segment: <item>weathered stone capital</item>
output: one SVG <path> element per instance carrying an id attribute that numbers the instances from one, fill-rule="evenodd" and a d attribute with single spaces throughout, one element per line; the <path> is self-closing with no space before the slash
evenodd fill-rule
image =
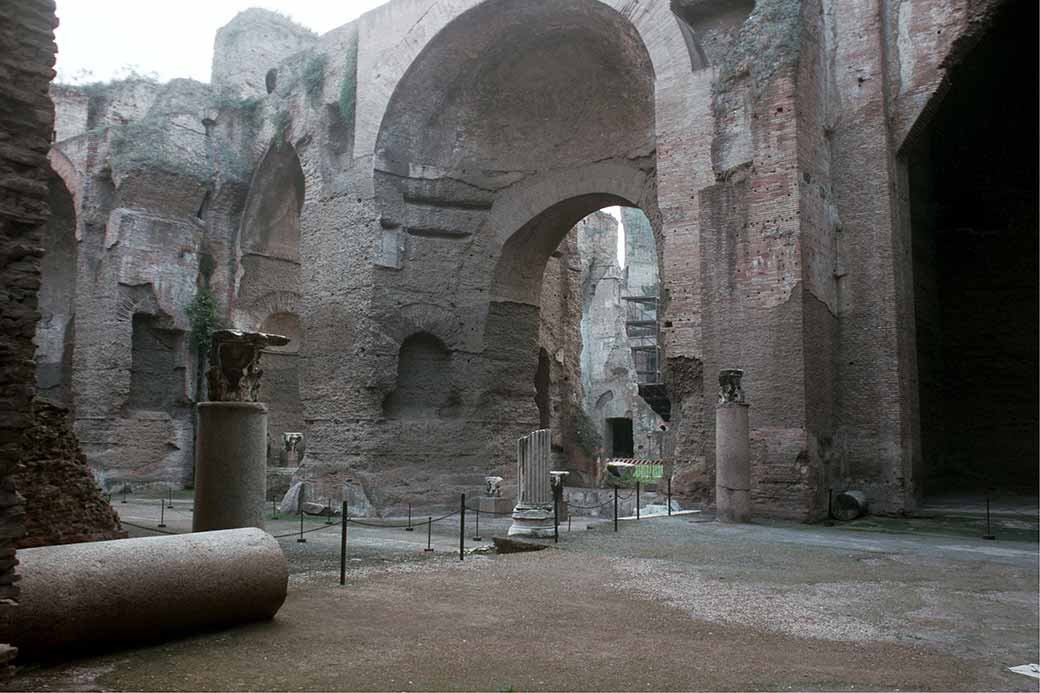
<path id="1" fill-rule="evenodd" d="M 485 476 L 485 497 L 496 498 L 502 496 L 501 485 L 504 479 L 500 476 Z"/>
<path id="2" fill-rule="evenodd" d="M 741 386 L 741 382 L 743 374 L 743 370 L 739 369 L 721 369 L 719 376 L 719 381 L 720 387 L 718 405 L 733 404 L 746 404 L 745 396 Z"/>
<path id="3" fill-rule="evenodd" d="M 279 335 L 244 332 L 236 330 L 220 330 L 213 333 L 210 357 L 210 367 L 207 373 L 207 379 L 209 390 L 209 400 L 215 402 L 254 402 L 259 401 L 261 378 L 263 372 L 260 367 L 260 359 L 264 348 L 271 346 L 283 346 L 289 343 L 289 338 Z"/>
<path id="4" fill-rule="evenodd" d="M 284 432 L 282 435 L 283 445 L 286 452 L 292 452 L 296 451 L 299 445 L 303 440 L 303 433 L 297 432 Z"/>

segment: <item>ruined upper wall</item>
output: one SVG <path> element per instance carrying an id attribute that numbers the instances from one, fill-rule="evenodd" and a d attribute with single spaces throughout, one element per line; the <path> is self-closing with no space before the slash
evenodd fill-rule
<path id="1" fill-rule="evenodd" d="M 215 39 L 211 83 L 218 92 L 240 98 L 257 98 L 265 96 L 270 92 L 267 79 L 269 71 L 291 55 L 314 45 L 318 39 L 314 32 L 277 13 L 257 8 L 251 8 L 240 13 L 228 24 L 219 30 Z"/>

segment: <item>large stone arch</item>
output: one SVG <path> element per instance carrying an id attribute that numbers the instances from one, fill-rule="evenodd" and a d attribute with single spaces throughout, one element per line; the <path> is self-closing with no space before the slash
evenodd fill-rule
<path id="1" fill-rule="evenodd" d="M 403 344 L 420 324 L 451 350 L 451 417 L 390 418 L 368 394 L 373 423 L 354 446 L 345 439 L 322 448 L 359 449 L 362 464 L 382 469 L 378 479 L 390 505 L 414 491 L 397 480 L 412 474 L 424 477 L 424 493 L 446 498 L 489 472 L 511 474 L 514 437 L 540 424 L 534 396 L 540 283 L 549 256 L 579 219 L 606 205 L 642 206 L 662 229 L 656 179 L 658 72 L 642 30 L 658 19 L 654 52 L 664 50 L 666 32 L 674 32 L 676 55 L 660 59 L 666 75 L 683 68 L 690 75 L 689 59 L 675 20 L 667 7 L 640 7 L 623 12 L 600 0 L 539 1 L 521 4 L 490 0 L 436 4 L 411 32 L 428 38 L 421 46 L 408 44 L 413 58 L 401 71 L 381 113 L 379 132 L 370 140 L 373 162 L 376 259 L 368 314 L 374 320 L 370 353 L 358 347 L 360 373 L 372 373 L 367 390 L 385 395 L 392 385 L 385 376 Z M 359 87 L 359 129 L 372 124 L 364 113 L 364 88 Z M 398 56 L 386 55 L 379 73 L 393 74 Z M 420 306 L 415 322 L 398 317 L 412 306 Z M 358 154 L 364 152 L 365 134 L 358 132 Z"/>
<path id="2" fill-rule="evenodd" d="M 386 28 L 376 13 L 362 18 L 359 27 L 361 45 L 358 67 L 358 74 L 372 73 L 377 76 L 358 93 L 357 114 L 356 153 L 365 154 L 377 151 L 377 138 L 385 126 L 385 116 L 392 109 L 391 102 L 410 70 L 427 57 L 429 47 L 437 40 L 443 39 L 443 31 L 470 11 L 495 4 L 501 0 L 446 0 L 429 7 L 416 7 L 414 20 L 399 40 L 388 42 L 382 34 Z M 685 130 L 690 116 L 683 116 L 687 102 L 676 94 L 689 87 L 681 82 L 694 70 L 681 25 L 667 2 L 633 3 L 628 0 L 588 0 L 577 4 L 598 10 L 606 9 L 616 14 L 626 25 L 632 26 L 644 46 L 658 83 L 656 99 L 658 115 L 656 125 L 659 135 L 669 137 Z M 551 0 L 523 3 L 526 8 L 562 7 L 576 3 Z M 408 22 L 409 16 L 401 16 L 398 21 Z M 549 23 L 535 26 L 553 26 Z"/>

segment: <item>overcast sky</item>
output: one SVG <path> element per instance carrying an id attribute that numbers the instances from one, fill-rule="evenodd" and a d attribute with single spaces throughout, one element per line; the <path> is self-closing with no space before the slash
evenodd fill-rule
<path id="1" fill-rule="evenodd" d="M 56 32 L 58 82 L 104 81 L 124 75 L 127 65 L 144 74 L 155 73 L 161 81 L 184 77 L 209 82 L 214 37 L 217 30 L 226 24 L 239 12 L 250 7 L 261 7 L 282 12 L 320 35 L 352 20 L 387 0 L 57 0 L 57 14 L 61 23 Z"/>

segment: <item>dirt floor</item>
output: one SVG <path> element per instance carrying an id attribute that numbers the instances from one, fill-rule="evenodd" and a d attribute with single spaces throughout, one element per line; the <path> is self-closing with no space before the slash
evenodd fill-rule
<path id="1" fill-rule="evenodd" d="M 830 528 L 784 523 L 721 527 L 700 514 L 622 522 L 617 534 L 609 523 L 573 523 L 557 545 L 541 552 L 505 555 L 469 555 L 459 562 L 457 517 L 435 524 L 427 554 L 425 526 L 414 531 L 350 527 L 348 585 L 338 583 L 338 528 L 305 519 L 306 544 L 290 536 L 281 539 L 291 570 L 288 600 L 273 621 L 58 664 L 25 666 L 7 690 L 788 690 L 1040 690 L 1040 682 L 1006 669 L 1038 660 L 1038 556 L 1035 515 L 1013 511 L 997 522 L 998 541 L 979 539 L 975 514 L 959 523 L 935 515 L 889 523 L 875 518 Z M 132 498 L 126 505 L 113 501 L 126 519 L 144 527 L 156 524 L 157 500 Z M 190 525 L 190 500 L 178 499 L 166 516 L 167 531 L 185 531 Z M 508 521 L 482 519 L 483 542 L 472 542 L 472 524 L 467 529 L 467 548 L 485 546 L 490 535 L 504 535 Z M 275 535 L 299 530 L 298 520 L 281 518 L 268 524 Z"/>

